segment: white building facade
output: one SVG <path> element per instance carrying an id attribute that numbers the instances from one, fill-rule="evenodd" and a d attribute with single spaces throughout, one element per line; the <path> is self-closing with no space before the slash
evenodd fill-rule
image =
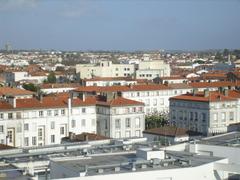
<path id="1" fill-rule="evenodd" d="M 200 132 L 207 135 L 207 134 L 226 133 L 228 125 L 239 122 L 239 101 L 235 96 L 239 96 L 239 93 L 235 91 L 230 91 L 229 95 L 218 92 L 210 92 L 207 90 L 205 90 L 204 93 L 191 94 L 187 94 L 174 97 L 170 99 L 170 120 L 173 125 L 195 131 Z M 232 94 L 234 97 L 231 97 Z"/>

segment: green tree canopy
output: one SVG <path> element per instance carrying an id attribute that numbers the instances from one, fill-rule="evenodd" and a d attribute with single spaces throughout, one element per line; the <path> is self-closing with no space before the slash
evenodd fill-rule
<path id="1" fill-rule="evenodd" d="M 56 77 L 54 72 L 50 72 L 48 76 L 47 77 L 47 83 L 56 83 Z"/>
<path id="2" fill-rule="evenodd" d="M 31 83 L 26 83 L 25 85 L 24 83 L 22 87 L 26 90 L 33 91 L 33 92 L 37 92 L 38 91 L 38 87 L 35 85 Z"/>
<path id="3" fill-rule="evenodd" d="M 146 115 L 145 120 L 145 125 L 146 129 L 148 129 L 160 127 L 164 126 L 168 124 L 168 113 L 162 112 L 164 113 L 156 113 L 148 115 Z"/>

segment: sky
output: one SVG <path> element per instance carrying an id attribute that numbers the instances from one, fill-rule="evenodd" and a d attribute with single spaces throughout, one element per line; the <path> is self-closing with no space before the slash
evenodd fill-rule
<path id="1" fill-rule="evenodd" d="M 6 43 L 10 43 L 13 49 L 35 49 L 76 50 L 117 50 L 124 51 L 147 50 L 158 50 L 162 49 L 175 50 L 200 50 L 229 48 L 231 49 L 240 48 L 240 0 L 0 0 L 0 49 L 3 49 Z"/>

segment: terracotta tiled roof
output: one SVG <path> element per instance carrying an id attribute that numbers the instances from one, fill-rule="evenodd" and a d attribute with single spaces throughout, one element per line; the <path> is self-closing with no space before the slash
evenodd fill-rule
<path id="1" fill-rule="evenodd" d="M 174 83 L 172 84 L 168 84 L 168 88 L 169 87 L 172 89 L 191 89 L 192 88 L 189 84 L 183 83 Z"/>
<path id="2" fill-rule="evenodd" d="M 201 75 L 203 79 L 204 78 L 206 79 L 221 78 L 226 78 L 227 77 L 226 73 L 205 73 Z"/>
<path id="3" fill-rule="evenodd" d="M 32 95 L 35 93 L 27 90 L 17 88 L 5 87 L 0 87 L 0 93 L 1 97 L 3 95 L 7 96 L 5 95 L 10 95 L 14 96 L 19 95 Z"/>
<path id="4" fill-rule="evenodd" d="M 63 138 L 66 140 L 75 142 L 82 141 L 87 141 L 85 140 L 91 141 L 100 140 L 104 140 L 111 139 L 105 136 L 99 135 L 98 134 L 83 132 L 85 133 L 77 134 L 79 135 L 74 135 L 72 139 L 68 138 L 70 137 Z"/>
<path id="5" fill-rule="evenodd" d="M 224 101 L 233 101 L 237 100 L 236 95 L 235 93 L 235 97 L 232 97 L 228 95 L 229 96 L 226 96 L 219 92 L 209 92 L 209 95 L 205 97 L 203 92 L 200 92 L 194 95 L 193 93 L 191 93 L 185 94 L 169 98 L 171 99 L 178 100 L 194 101 L 207 102 Z"/>
<path id="6" fill-rule="evenodd" d="M 8 109 L 12 109 L 13 108 L 12 105 L 11 105 L 5 101 L 1 100 L 0 101 L 0 110 Z"/>
<path id="7" fill-rule="evenodd" d="M 183 79 L 187 79 L 185 77 L 181 76 L 174 75 L 176 76 L 172 75 L 174 76 L 163 77 L 159 77 L 159 79 L 164 80 L 174 80 Z"/>
<path id="8" fill-rule="evenodd" d="M 67 107 L 68 103 L 68 97 L 64 96 L 46 96 L 48 97 L 43 97 L 41 101 L 35 98 L 25 99 L 17 99 L 16 102 L 16 108 L 25 108 L 29 109 L 33 108 L 54 108 Z M 83 101 L 79 98 L 73 98 L 72 101 L 72 106 L 82 106 L 91 105 L 95 105 L 96 101 L 94 98 L 89 97 L 84 101 Z"/>
<path id="9" fill-rule="evenodd" d="M 62 95 L 50 95 L 52 96 L 47 96 L 42 98 L 42 100 L 35 98 L 16 99 L 16 108 L 19 109 L 37 109 L 58 108 L 63 108 L 68 106 L 68 97 L 70 96 Z M 111 100 L 107 101 L 106 102 L 106 98 L 104 98 L 97 96 L 87 96 L 84 101 L 77 97 L 72 99 L 72 106 L 93 106 L 97 105 L 110 106 L 125 106 L 140 105 L 144 106 L 144 103 L 120 97 L 117 97 Z M 5 101 L 0 101 L 0 109 L 13 109 L 13 106 Z"/>
<path id="10" fill-rule="evenodd" d="M 176 126 L 166 126 L 162 127 L 150 129 L 143 131 L 143 133 L 148 134 L 158 135 L 163 136 L 178 137 L 176 136 L 188 136 L 188 132 L 189 132 L 187 129 L 175 127 Z"/>
<path id="11" fill-rule="evenodd" d="M 161 85 L 155 84 L 141 84 L 143 85 L 139 85 L 123 86 L 108 86 L 104 87 L 102 86 L 83 86 L 75 89 L 75 91 L 82 92 L 94 92 L 92 91 L 101 92 L 111 92 L 128 91 L 145 91 L 158 90 L 171 89 L 171 88 L 165 85 L 159 84 Z"/>
<path id="12" fill-rule="evenodd" d="M 12 149 L 16 147 L 9 146 L 4 144 L 0 144 L 0 150 Z"/>
<path id="13" fill-rule="evenodd" d="M 137 80 L 127 77 L 95 77 L 91 79 L 83 79 L 83 81 L 117 81 L 121 80 L 126 81 L 135 81 Z"/>
<path id="14" fill-rule="evenodd" d="M 121 97 L 117 97 L 108 101 L 102 100 L 104 99 L 100 100 L 99 99 L 98 97 L 97 104 L 98 105 L 113 106 L 128 106 L 139 105 L 144 106 L 144 103 L 137 101 L 132 100 Z"/>
<path id="15" fill-rule="evenodd" d="M 201 88 L 216 87 L 226 87 L 231 86 L 235 86 L 239 85 L 233 82 L 227 81 L 220 81 L 218 82 L 198 82 L 190 83 L 188 84 L 194 88 Z"/>
<path id="16" fill-rule="evenodd" d="M 42 89 L 57 88 L 75 88 L 81 86 L 77 83 L 58 83 L 52 84 L 46 83 L 48 84 L 43 84 L 39 87 Z"/>

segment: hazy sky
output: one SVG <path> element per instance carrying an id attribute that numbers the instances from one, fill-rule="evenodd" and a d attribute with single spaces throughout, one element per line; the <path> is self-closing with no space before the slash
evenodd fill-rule
<path id="1" fill-rule="evenodd" d="M 0 48 L 3 48 L 5 43 L 9 42 L 14 49 L 48 49 L 71 50 L 155 50 L 159 49 L 186 50 L 229 48 L 240 48 L 240 0 L 0 0 Z"/>

